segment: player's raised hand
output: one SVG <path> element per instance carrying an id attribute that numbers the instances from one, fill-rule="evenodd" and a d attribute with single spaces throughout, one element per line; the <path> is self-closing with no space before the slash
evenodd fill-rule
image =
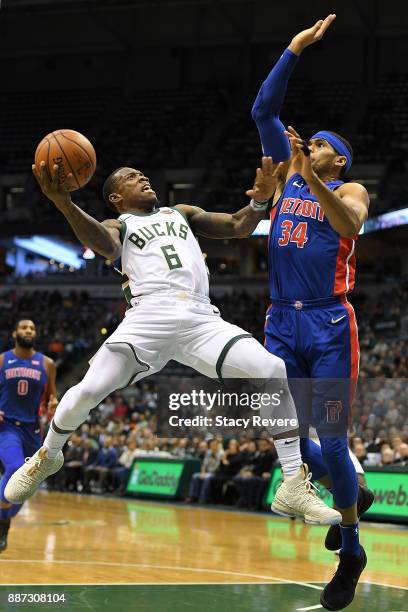
<path id="1" fill-rule="evenodd" d="M 274 166 L 272 158 L 264 156 L 262 159 L 262 168 L 257 168 L 253 188 L 246 191 L 246 195 L 259 202 L 265 201 L 270 199 L 275 191 L 278 179 L 278 171 L 280 164 Z"/>
<path id="2" fill-rule="evenodd" d="M 318 20 L 312 27 L 302 31 L 293 38 L 288 48 L 298 56 L 306 47 L 319 41 L 336 18 L 336 14 L 330 14 L 324 19 Z"/>
<path id="3" fill-rule="evenodd" d="M 2 411 L 0 411 L 0 423 L 4 421 L 4 414 L 6 414 Z"/>
<path id="4" fill-rule="evenodd" d="M 288 128 L 285 132 L 289 139 L 291 148 L 291 163 L 295 172 L 299 174 L 308 182 L 315 176 L 311 163 L 310 152 L 307 143 L 303 140 L 299 134 L 292 126 L 288 126 Z"/>
<path id="5" fill-rule="evenodd" d="M 66 186 L 68 180 L 72 178 L 72 174 L 67 175 L 67 179 L 64 183 L 60 184 L 58 180 L 58 167 L 55 163 L 53 167 L 52 175 L 50 176 L 46 168 L 46 164 L 42 160 L 38 169 L 34 163 L 32 166 L 32 171 L 43 193 L 58 207 L 65 204 L 70 201 L 70 193 Z"/>

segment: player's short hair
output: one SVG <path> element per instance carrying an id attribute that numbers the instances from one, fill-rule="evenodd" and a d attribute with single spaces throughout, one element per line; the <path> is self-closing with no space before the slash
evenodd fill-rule
<path id="1" fill-rule="evenodd" d="M 31 319 L 27 317 L 19 317 L 21 318 L 17 319 L 13 327 L 12 332 L 17 331 L 18 328 L 21 322 L 26 321 L 30 321 L 34 323 L 35 326 L 35 322 Z"/>
<path id="2" fill-rule="evenodd" d="M 103 196 L 106 203 L 110 208 L 116 211 L 116 209 L 110 201 L 109 198 L 110 194 L 114 192 L 114 186 L 117 179 L 117 173 L 124 167 L 120 167 L 113 171 L 107 178 L 104 183 L 103 188 Z"/>
<path id="3" fill-rule="evenodd" d="M 327 133 L 328 132 L 337 138 L 345 145 L 348 150 L 350 154 L 352 159 L 353 159 L 353 150 L 351 145 L 349 141 L 339 134 L 338 133 L 331 130 L 327 130 Z M 339 173 L 339 178 L 343 179 L 347 173 L 345 165 L 341 170 L 340 175 Z"/>

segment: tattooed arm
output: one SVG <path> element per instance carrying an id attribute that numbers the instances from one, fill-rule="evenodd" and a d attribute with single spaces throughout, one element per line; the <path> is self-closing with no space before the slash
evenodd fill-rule
<path id="1" fill-rule="evenodd" d="M 54 165 L 54 170 L 51 179 L 45 169 L 45 162 L 42 162 L 39 169 L 34 164 L 32 167 L 33 172 L 43 192 L 55 205 L 65 217 L 79 240 L 83 245 L 90 248 L 111 261 L 118 258 L 121 253 L 120 230 L 120 221 L 112 219 L 100 223 L 77 206 L 71 201 L 70 193 L 63 185 L 59 185 L 57 174 L 58 167 Z"/>

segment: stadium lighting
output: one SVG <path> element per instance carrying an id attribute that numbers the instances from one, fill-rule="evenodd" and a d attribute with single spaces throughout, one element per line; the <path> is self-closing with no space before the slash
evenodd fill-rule
<path id="1" fill-rule="evenodd" d="M 18 247 L 22 248 L 30 252 L 35 253 L 48 259 L 74 267 L 75 269 L 79 269 L 84 265 L 80 258 L 80 250 L 73 247 L 71 248 L 56 241 L 42 236 L 33 236 L 30 238 L 14 238 L 14 244 Z"/>

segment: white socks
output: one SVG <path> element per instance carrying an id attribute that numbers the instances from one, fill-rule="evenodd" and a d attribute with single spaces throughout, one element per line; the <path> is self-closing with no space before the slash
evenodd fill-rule
<path id="1" fill-rule="evenodd" d="M 285 479 L 296 475 L 303 463 L 300 451 L 300 437 L 292 437 L 294 438 L 275 439 L 274 443 L 281 465 L 283 473 Z"/>
<path id="2" fill-rule="evenodd" d="M 58 452 L 61 450 L 65 443 L 75 430 L 63 434 L 57 433 L 52 429 L 52 423 L 51 423 L 46 437 L 42 445 L 47 449 L 47 454 L 48 458 L 53 459 L 57 456 Z"/>

